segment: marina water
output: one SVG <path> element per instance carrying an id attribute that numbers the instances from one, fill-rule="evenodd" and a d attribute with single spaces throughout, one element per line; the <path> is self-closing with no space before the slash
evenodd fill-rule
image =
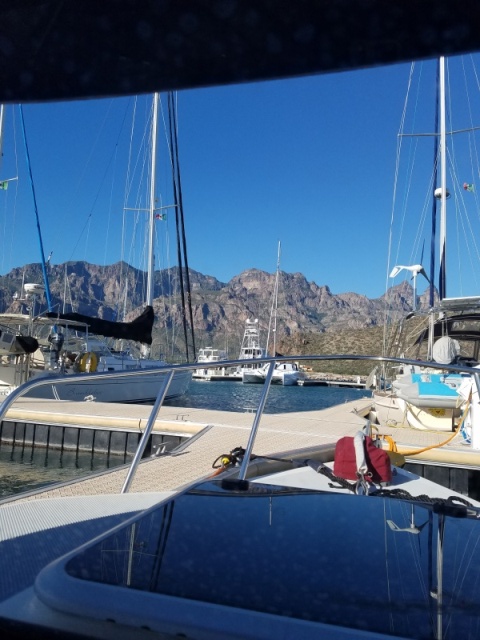
<path id="1" fill-rule="evenodd" d="M 22 492 L 31 490 L 54 483 L 68 481 L 76 478 L 83 477 L 124 464 L 130 460 L 117 455 L 111 455 L 69 452 L 18 446 L 0 445 L 0 499 Z M 190 385 L 188 394 L 164 404 L 178 407 L 240 412 L 255 411 L 264 385 L 248 385 L 237 382 L 210 382 L 193 380 Z M 269 391 L 264 413 L 283 413 L 319 410 L 370 395 L 368 391 L 358 389 L 330 387 L 272 386 Z M 185 411 L 185 419 L 188 420 L 188 411 Z"/>

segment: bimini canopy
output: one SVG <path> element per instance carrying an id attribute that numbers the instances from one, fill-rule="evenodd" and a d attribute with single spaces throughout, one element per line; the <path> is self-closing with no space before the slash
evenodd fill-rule
<path id="1" fill-rule="evenodd" d="M 383 65 L 480 50 L 480 3 L 476 0 L 464 0 L 461 4 L 446 0 L 299 0 L 292 2 L 274 0 L 107 0 L 12 0 L 3 3 L 0 12 L 0 103 L 42 101 L 125 95 L 285 78 Z"/>

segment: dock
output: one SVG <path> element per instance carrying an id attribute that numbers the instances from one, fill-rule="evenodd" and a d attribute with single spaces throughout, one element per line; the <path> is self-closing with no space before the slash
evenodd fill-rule
<path id="1" fill-rule="evenodd" d="M 242 377 L 237 375 L 221 374 L 212 374 L 207 376 L 203 376 L 193 375 L 193 379 L 196 381 L 215 382 L 223 382 L 221 381 L 230 382 L 242 382 Z"/>
<path id="2" fill-rule="evenodd" d="M 214 472 L 212 465 L 217 458 L 240 446 L 246 446 L 254 417 L 252 413 L 161 407 L 156 428 L 171 428 L 173 423 L 176 430 L 191 434 L 190 438 L 171 454 L 147 459 L 141 462 L 131 487 L 130 492 L 169 491 L 206 477 Z M 364 426 L 363 414 L 369 410 L 370 399 L 318 411 L 277 414 L 263 414 L 254 450 L 256 455 L 278 455 L 295 450 L 307 450 L 320 444 L 332 445 L 342 435 L 355 433 Z M 66 496 L 120 493 L 128 471 L 128 464 L 93 476 L 37 491 L 28 497 L 23 494 L 13 496 L 11 500 L 35 499 Z M 69 403 L 77 406 L 75 413 L 68 416 L 71 421 L 78 420 L 79 425 L 95 419 L 96 411 L 100 413 L 104 424 L 114 425 L 116 418 L 127 411 L 147 415 L 152 407 L 113 405 L 100 405 L 96 403 Z M 30 406 L 11 410 L 14 416 L 18 410 L 25 420 L 27 410 L 32 420 L 44 419 L 53 420 L 56 413 L 58 421 L 63 420 L 67 403 L 52 402 L 50 406 L 44 403 L 35 408 L 29 401 Z M 125 427 L 125 422 L 119 421 L 117 428 Z M 44 411 L 43 416 L 39 415 L 38 410 Z M 55 409 L 55 404 L 63 405 Z M 9 411 L 7 419 L 12 417 Z"/>
<path id="3" fill-rule="evenodd" d="M 114 404 L 110 403 L 62 401 L 24 398 L 13 405 L 0 425 L 0 442 L 17 446 L 54 448 L 62 450 L 103 454 L 123 455 L 125 459 L 134 455 L 151 411 L 152 407 L 147 405 Z M 147 455 L 160 450 L 172 450 L 196 434 L 201 427 L 193 425 L 188 419 L 189 410 L 182 408 L 163 407 L 154 427 L 147 451 Z"/>
<path id="4" fill-rule="evenodd" d="M 215 472 L 213 465 L 217 458 L 247 444 L 254 416 L 251 412 L 236 412 L 174 407 L 161 407 L 153 433 L 182 436 L 182 442 L 172 450 L 160 455 L 151 455 L 141 461 L 129 492 L 153 492 L 174 490 L 210 476 Z M 372 400 L 366 397 L 322 410 L 276 414 L 263 414 L 254 448 L 255 456 L 266 456 L 307 458 L 310 451 L 321 446 L 333 460 L 336 441 L 344 435 L 352 436 L 364 426 L 366 417 L 370 415 Z M 135 432 L 140 438 L 151 410 L 150 406 L 71 402 L 25 399 L 18 402 L 7 414 L 5 423 L 29 425 L 42 423 L 51 427 L 109 431 L 116 434 Z M 407 457 L 410 468 L 418 473 L 420 465 L 424 475 L 454 489 L 467 495 L 471 472 L 480 470 L 480 452 L 464 445 L 457 436 L 446 446 Z M 72 496 L 82 496 L 120 493 L 130 465 L 125 465 L 94 475 L 7 498 L 0 503 Z M 420 449 L 441 444 L 448 435 L 444 432 L 418 431 L 407 428 L 379 428 L 379 433 L 393 437 L 399 448 Z"/>
<path id="5" fill-rule="evenodd" d="M 365 389 L 365 383 L 351 381 L 330 379 L 314 378 L 306 378 L 308 379 L 298 380 L 297 384 L 304 387 L 315 386 L 340 387 L 346 388 Z"/>

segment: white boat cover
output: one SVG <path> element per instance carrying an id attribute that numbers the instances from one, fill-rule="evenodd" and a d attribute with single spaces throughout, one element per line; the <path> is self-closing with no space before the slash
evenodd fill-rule
<path id="1" fill-rule="evenodd" d="M 460 346 L 458 341 L 446 336 L 445 336 L 438 339 L 433 346 L 433 359 L 440 364 L 451 364 L 460 352 Z"/>

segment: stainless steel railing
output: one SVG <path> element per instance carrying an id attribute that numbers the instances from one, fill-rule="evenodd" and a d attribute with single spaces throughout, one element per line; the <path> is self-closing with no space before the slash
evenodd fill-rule
<path id="1" fill-rule="evenodd" d="M 437 364 L 439 363 L 392 357 L 350 354 L 330 354 L 328 355 L 310 355 L 271 357 L 217 361 L 208 365 L 211 369 L 231 368 L 251 364 L 269 364 L 268 370 L 263 390 L 259 400 L 239 474 L 239 479 L 245 479 L 253 448 L 270 387 L 273 374 L 276 363 L 289 361 L 302 362 L 336 361 L 340 360 L 355 361 L 368 361 L 431 368 L 454 373 L 465 373 L 474 377 L 477 391 L 480 396 L 480 369 L 464 366 Z M 86 376 L 89 383 L 106 378 L 118 379 L 146 376 L 158 371 L 159 376 L 165 377 L 159 391 L 133 459 L 121 492 L 127 492 L 133 479 L 149 438 L 173 377 L 176 371 L 193 371 L 203 366 L 198 363 L 192 363 L 130 371 L 74 374 L 38 378 L 27 382 L 12 391 L 0 405 L 0 423 L 13 403 L 35 388 L 47 385 L 59 385 L 85 381 Z"/>

